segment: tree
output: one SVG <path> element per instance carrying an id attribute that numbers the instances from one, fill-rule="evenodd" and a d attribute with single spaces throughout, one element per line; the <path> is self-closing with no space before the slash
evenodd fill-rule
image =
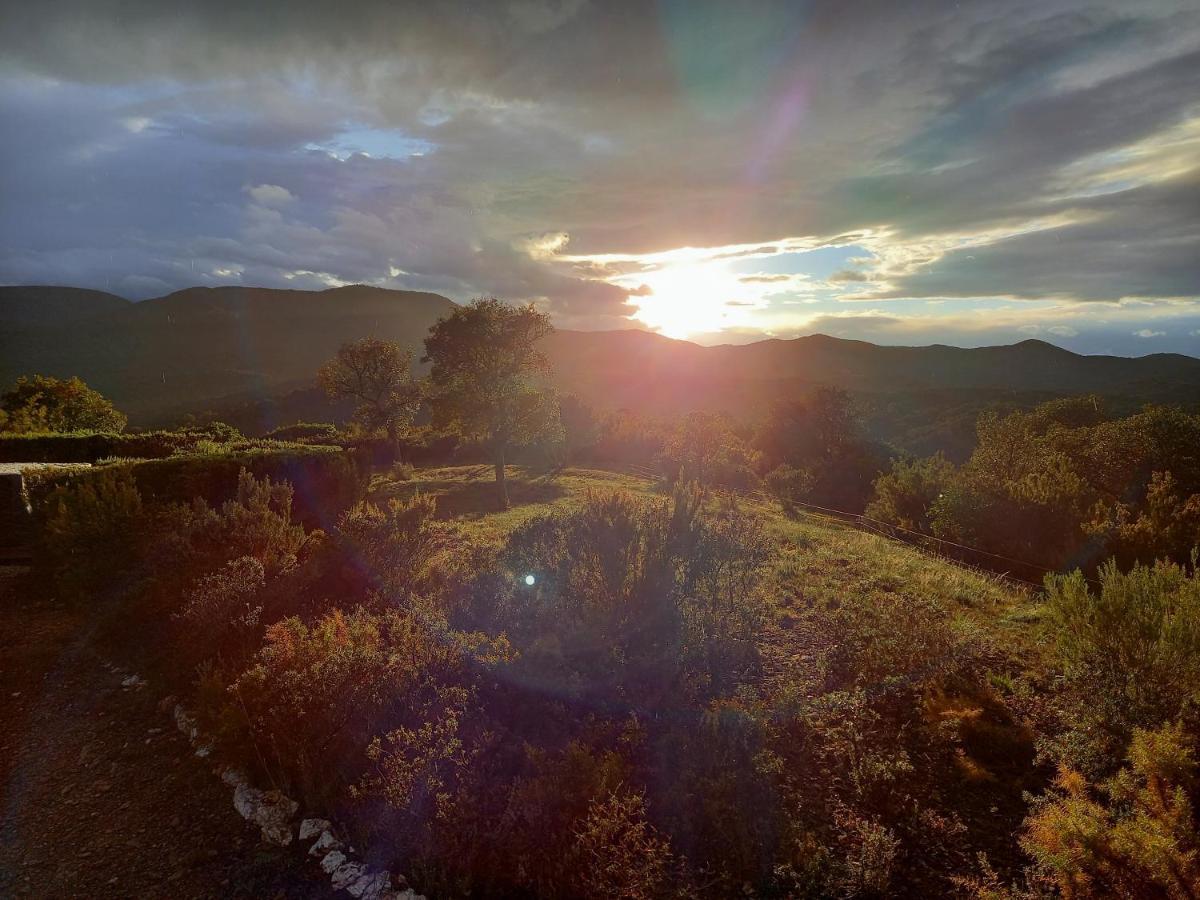
<path id="1" fill-rule="evenodd" d="M 350 399 L 357 403 L 353 419 L 369 431 L 384 430 L 398 458 L 400 451 L 401 432 L 411 423 L 421 400 L 421 387 L 411 376 L 411 353 L 401 349 L 398 343 L 368 338 L 342 345 L 334 358 L 321 367 L 318 373 L 319 383 L 329 397 L 335 399 Z"/>
<path id="2" fill-rule="evenodd" d="M 0 397 L 0 409 L 4 413 L 0 418 L 0 430 L 12 433 L 47 432 L 98 431 L 118 432 L 124 429 L 128 418 L 115 409 L 109 400 L 76 377 L 65 380 L 35 374 L 32 378 L 21 376 L 14 387 Z"/>
<path id="3" fill-rule="evenodd" d="M 425 341 L 425 361 L 432 364 L 431 373 L 433 422 L 436 427 L 457 427 L 465 436 L 484 441 L 492 452 L 500 508 L 508 508 L 505 469 L 506 454 L 511 446 L 527 444 L 561 429 L 555 396 L 538 385 L 537 376 L 548 370 L 548 363 L 536 344 L 553 330 L 548 317 L 531 306 L 511 307 L 493 298 L 480 298 L 436 323 Z"/>

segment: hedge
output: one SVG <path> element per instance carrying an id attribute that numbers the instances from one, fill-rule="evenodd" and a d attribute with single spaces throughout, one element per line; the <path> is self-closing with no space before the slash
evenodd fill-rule
<path id="1" fill-rule="evenodd" d="M 112 457 L 132 457 L 150 459 L 168 457 L 177 452 L 185 451 L 203 441 L 225 441 L 229 439 L 228 434 L 197 429 L 182 431 L 162 431 L 138 433 L 108 433 L 104 432 L 5 434 L 0 435 L 0 462 L 91 462 Z"/>
<path id="2" fill-rule="evenodd" d="M 368 473 L 359 456 L 336 447 L 291 445 L 279 448 L 266 448 L 212 455 L 178 455 L 159 459 L 125 460 L 86 469 L 48 470 L 31 473 L 26 478 L 27 489 L 36 517 L 56 486 L 77 484 L 120 466 L 130 472 L 144 500 L 156 503 L 188 502 L 200 497 L 211 505 L 218 506 L 236 495 L 239 472 L 244 468 L 257 477 L 289 482 L 294 488 L 293 517 L 309 528 L 328 528 L 336 522 L 340 513 L 362 497 L 365 491 Z"/>

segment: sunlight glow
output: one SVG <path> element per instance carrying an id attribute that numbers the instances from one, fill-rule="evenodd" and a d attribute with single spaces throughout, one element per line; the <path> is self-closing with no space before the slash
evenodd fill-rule
<path id="1" fill-rule="evenodd" d="M 694 335 L 719 331 L 746 324 L 747 312 L 757 305 L 747 288 L 727 267 L 725 262 L 667 264 L 659 269 L 623 278 L 623 284 L 636 292 L 631 301 L 639 307 L 633 318 L 668 337 L 685 338 Z"/>
<path id="2" fill-rule="evenodd" d="M 527 586 L 533 586 L 536 580 L 534 575 L 528 574 L 524 577 L 524 581 Z"/>

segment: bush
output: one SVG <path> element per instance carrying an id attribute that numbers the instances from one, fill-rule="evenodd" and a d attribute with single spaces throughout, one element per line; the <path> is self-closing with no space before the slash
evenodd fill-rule
<path id="1" fill-rule="evenodd" d="M 291 425 L 283 426 L 273 429 L 266 434 L 264 438 L 280 441 L 308 443 L 338 444 L 342 436 L 335 425 L 328 423 L 312 423 L 298 422 Z"/>
<path id="2" fill-rule="evenodd" d="M 297 519 L 309 527 L 332 528 L 339 514 L 359 499 L 365 490 L 367 475 L 354 456 L 337 448 L 295 445 L 206 455 L 183 454 L 162 459 L 124 461 L 114 464 L 130 474 L 145 500 L 158 504 L 178 502 L 189 503 L 198 497 L 214 507 L 237 495 L 240 471 L 245 470 L 253 476 L 291 484 L 294 489 L 294 512 Z M 30 489 L 31 501 L 36 506 L 56 483 L 77 484 L 99 476 L 113 467 L 104 467 L 48 473 L 42 482 Z"/>
<path id="3" fill-rule="evenodd" d="M 866 516 L 912 531 L 932 533 L 931 510 L 951 484 L 956 468 L 940 454 L 920 460 L 898 460 L 893 463 L 891 472 L 882 475 L 874 482 L 874 495 L 864 512 Z"/>
<path id="4" fill-rule="evenodd" d="M 1029 819 L 1021 842 L 1039 869 L 1065 897 L 1088 898 L 1115 897 L 1136 900 L 1147 897 L 1192 898 L 1200 891 L 1200 825 L 1195 818 L 1196 766 L 1193 744 L 1180 726 L 1168 726 L 1152 731 L 1134 730 L 1129 753 L 1129 766 L 1097 789 L 1076 772 L 1063 768 L 1056 782 L 1057 792 L 1042 800 Z"/>
<path id="5" fill-rule="evenodd" d="M 1094 593 L 1080 572 L 1046 579 L 1047 603 L 1066 680 L 1069 730 L 1064 739 L 1065 760 L 1091 774 L 1107 775 L 1114 761 L 1122 759 L 1134 728 L 1154 729 L 1175 720 L 1189 704 L 1200 702 L 1200 576 L 1173 564 L 1138 566 L 1123 574 L 1111 561 L 1100 570 L 1100 591 Z"/>
<path id="6" fill-rule="evenodd" d="M 38 567 L 49 574 L 61 596 L 73 600 L 121 587 L 123 578 L 132 571 L 144 526 L 142 497 L 130 472 L 112 468 L 85 480 L 55 487 L 38 513 L 36 554 Z"/>
<path id="7" fill-rule="evenodd" d="M 816 480 L 812 472 L 806 469 L 799 469 L 786 464 L 778 466 L 769 472 L 764 480 L 768 490 L 787 510 L 796 503 L 804 500 L 810 495 Z"/>

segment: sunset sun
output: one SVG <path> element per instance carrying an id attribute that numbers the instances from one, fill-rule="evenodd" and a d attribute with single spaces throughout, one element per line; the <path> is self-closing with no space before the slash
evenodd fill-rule
<path id="1" fill-rule="evenodd" d="M 625 279 L 633 293 L 631 300 L 639 309 L 632 317 L 668 337 L 681 338 L 721 331 L 736 326 L 745 320 L 747 310 L 755 305 L 749 300 L 745 286 L 720 262 L 690 263 L 668 264 L 657 270 Z"/>

